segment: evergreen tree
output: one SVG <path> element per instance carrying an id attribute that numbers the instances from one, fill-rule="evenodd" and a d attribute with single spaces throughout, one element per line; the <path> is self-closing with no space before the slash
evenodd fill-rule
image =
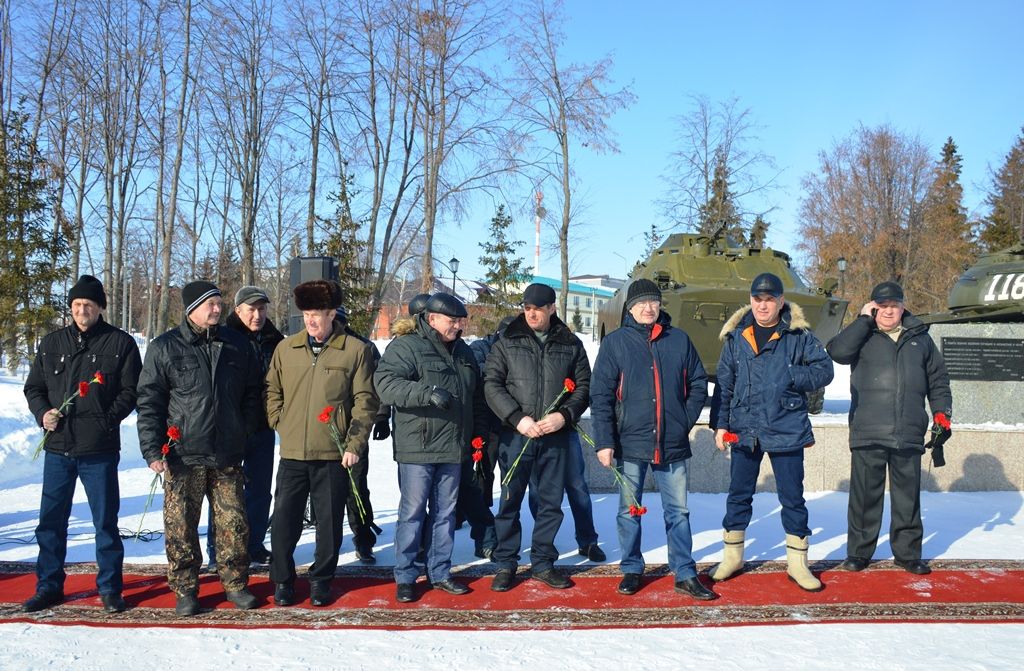
<path id="1" fill-rule="evenodd" d="M 355 332 L 364 336 L 370 332 L 376 315 L 372 311 L 372 287 L 370 282 L 374 271 L 366 265 L 366 240 L 360 237 L 361 224 L 353 219 L 347 190 L 345 194 L 331 198 L 339 203 L 333 220 L 320 220 L 326 224 L 330 233 L 321 245 L 322 253 L 335 259 L 338 265 L 340 285 L 342 289 L 343 303 L 348 315 L 348 323 Z"/>
<path id="2" fill-rule="evenodd" d="M 644 233 L 644 243 L 645 249 L 644 254 L 644 258 L 649 258 L 660 245 L 661 241 L 661 236 L 654 223 L 651 223 L 649 230 Z"/>
<path id="3" fill-rule="evenodd" d="M 1007 155 L 1004 163 L 998 172 L 993 175 L 993 184 L 988 197 L 987 202 L 991 209 L 989 214 L 983 221 L 979 237 L 985 251 L 996 251 L 1020 243 L 1024 243 L 1024 127 L 1022 132 Z"/>
<path id="4" fill-rule="evenodd" d="M 584 325 L 582 316 L 580 312 L 579 305 L 575 305 L 573 311 L 571 322 L 572 329 L 574 333 L 579 333 L 583 331 Z"/>
<path id="5" fill-rule="evenodd" d="M 752 247 L 762 248 L 765 246 L 766 238 L 770 225 L 759 213 L 755 219 L 750 231 L 746 245 Z"/>
<path id="6" fill-rule="evenodd" d="M 50 224 L 54 197 L 45 177 L 47 169 L 26 129 L 27 115 L 15 110 L 0 123 L 0 241 L 5 261 L 0 267 L 0 331 L 8 369 L 13 373 L 21 361 L 33 355 L 37 339 L 57 325 L 54 320 L 63 308 L 62 296 L 53 295 L 55 283 L 66 278 L 65 257 L 68 251 L 66 241 L 54 232 Z"/>
<path id="7" fill-rule="evenodd" d="M 971 238 L 971 229 L 963 202 L 963 190 L 960 180 L 962 159 L 952 138 L 948 138 L 942 149 L 941 156 L 935 167 L 933 180 L 926 195 L 922 214 L 923 232 L 930 242 L 912 247 L 918 257 L 912 265 L 918 268 L 928 268 L 927 272 L 914 273 L 907 279 L 905 287 L 913 298 L 915 310 L 922 313 L 945 310 L 948 292 L 975 255 L 976 250 Z"/>
<path id="8" fill-rule="evenodd" d="M 522 240 L 510 240 L 511 219 L 505 211 L 504 205 L 500 205 L 490 224 L 490 232 L 488 241 L 479 243 L 484 253 L 478 260 L 487 270 L 484 279 L 490 291 L 481 296 L 479 302 L 491 308 L 480 316 L 481 333 L 492 333 L 503 317 L 520 311 L 521 285 L 531 278 L 524 259 L 518 256 L 516 250 L 525 244 Z"/>
<path id="9" fill-rule="evenodd" d="M 742 244 L 746 238 L 741 218 L 736 207 L 735 196 L 730 187 L 730 173 L 726 153 L 720 149 L 715 153 L 715 165 L 711 187 L 711 193 L 708 201 L 700 206 L 698 217 L 700 233 L 709 234 L 716 231 L 722 224 L 726 225 L 724 231 L 727 238 L 738 244 Z"/>

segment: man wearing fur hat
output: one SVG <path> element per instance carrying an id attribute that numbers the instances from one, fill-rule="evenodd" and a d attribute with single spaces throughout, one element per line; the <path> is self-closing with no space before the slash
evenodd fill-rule
<path id="1" fill-rule="evenodd" d="M 39 546 L 36 594 L 23 604 L 24 612 L 35 612 L 63 602 L 64 574 L 68 524 L 77 480 L 83 481 L 96 533 L 97 588 L 106 612 L 123 612 L 122 583 L 123 547 L 118 528 L 119 502 L 118 465 L 120 453 L 120 424 L 135 407 L 138 376 L 142 366 L 138 347 L 132 337 L 102 320 L 102 312 L 106 307 L 106 297 L 99 279 L 83 274 L 67 295 L 73 323 L 42 338 L 24 387 L 29 408 L 46 433 L 42 495 L 36 538 Z M 63 411 L 59 410 L 65 399 L 73 395 L 85 381 L 88 390 Z"/>
<path id="2" fill-rule="evenodd" d="M 486 423 L 480 373 L 473 355 L 461 337 L 462 320 L 468 316 L 465 307 L 456 297 L 438 292 L 429 298 L 423 311 L 410 322 L 404 320 L 396 323 L 396 337 L 389 345 L 378 365 L 373 379 L 381 401 L 394 407 L 394 450 L 399 472 L 400 499 L 395 536 L 395 564 L 396 598 L 399 602 L 412 602 L 417 598 L 415 583 L 422 571 L 416 560 L 426 522 L 428 501 L 433 505 L 433 517 L 426 557 L 426 573 L 431 586 L 454 595 L 466 594 L 470 589 L 451 578 L 451 559 L 454 542 L 454 520 L 463 462 L 469 458 L 472 438 L 485 435 Z"/>
<path id="3" fill-rule="evenodd" d="M 656 283 L 642 277 L 628 287 L 625 305 L 627 312 L 622 327 L 605 336 L 595 364 L 591 390 L 591 410 L 598 460 L 606 467 L 619 469 L 627 485 L 621 488 L 617 524 L 623 576 L 617 591 L 628 596 L 639 591 L 645 564 L 641 551 L 641 505 L 647 469 L 651 468 L 661 495 L 668 550 L 669 567 L 673 574 L 675 591 L 700 600 L 713 600 L 718 596 L 699 581 L 692 555 L 692 540 L 687 503 L 688 466 L 691 453 L 688 434 L 698 419 L 707 394 L 707 376 L 695 347 L 684 331 L 671 325 L 670 315 L 661 309 L 661 291 Z"/>
<path id="4" fill-rule="evenodd" d="M 280 433 L 281 441 L 271 534 L 271 579 L 275 584 L 274 602 L 281 607 L 295 603 L 295 564 L 293 554 L 302 533 L 303 516 L 308 498 L 316 514 L 316 543 L 313 562 L 308 571 L 311 605 L 322 608 L 331 602 L 330 592 L 342 538 L 345 507 L 351 478 L 347 472 L 366 454 L 369 436 L 379 404 L 372 382 L 374 365 L 372 347 L 345 332 L 344 326 L 336 318 L 336 310 L 342 303 L 341 289 L 335 281 L 314 280 L 297 285 L 293 291 L 296 308 L 302 312 L 305 329 L 285 339 L 275 350 L 266 379 L 266 408 L 269 425 Z"/>
<path id="5" fill-rule="evenodd" d="M 235 330 L 218 326 L 224 303 L 218 286 L 206 281 L 193 281 L 181 289 L 185 315 L 181 324 L 156 338 L 149 346 L 138 388 L 138 428 L 141 451 L 151 470 L 164 476 L 165 545 L 168 562 L 168 585 L 177 597 L 176 614 L 186 617 L 199 613 L 198 579 L 202 556 L 197 530 L 204 498 L 209 499 L 215 526 L 218 573 L 228 600 L 243 610 L 257 607 L 259 601 L 248 591 L 249 563 L 248 547 L 249 531 L 244 504 L 242 463 L 248 436 L 259 428 L 262 383 L 260 363 L 245 337 Z"/>
<path id="6" fill-rule="evenodd" d="M 712 421 L 718 450 L 731 450 L 729 493 L 724 521 L 724 560 L 711 571 L 711 578 L 721 582 L 742 570 L 745 532 L 752 515 L 752 501 L 763 455 L 768 454 L 776 482 L 786 543 L 788 575 L 802 590 L 821 591 L 822 584 L 809 570 L 807 560 L 810 531 L 803 491 L 804 449 L 814 444 L 805 394 L 825 386 L 833 379 L 833 363 L 811 330 L 799 306 L 785 301 L 782 280 L 771 272 L 755 276 L 750 289 L 750 306 L 736 310 L 719 334 L 724 343 L 717 369 L 717 382 L 720 401 Z M 726 442 L 726 434 L 736 434 L 736 439 Z"/>
<path id="7" fill-rule="evenodd" d="M 932 435 L 948 434 L 952 400 L 948 376 L 941 353 L 928 333 L 928 326 L 904 308 L 904 289 L 890 280 L 877 285 L 857 318 L 827 344 L 827 351 L 837 363 L 850 365 L 852 400 L 849 418 L 851 458 L 851 476 L 848 515 L 847 557 L 838 569 L 857 572 L 866 568 L 876 548 L 883 513 L 886 476 L 888 471 L 891 510 L 890 543 L 896 565 L 911 573 L 923 576 L 931 571 L 922 557 L 923 527 L 920 504 L 921 463 L 929 415 L 924 411 L 926 399 L 934 420 Z"/>

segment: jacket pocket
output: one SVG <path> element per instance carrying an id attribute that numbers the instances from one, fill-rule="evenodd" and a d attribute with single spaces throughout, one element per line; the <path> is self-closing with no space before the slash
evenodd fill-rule
<path id="1" fill-rule="evenodd" d="M 170 374 L 171 380 L 171 387 L 176 392 L 185 395 L 195 391 L 199 387 L 200 381 L 200 367 L 198 362 L 194 357 L 186 356 L 175 356 L 171 358 Z"/>
<path id="2" fill-rule="evenodd" d="M 797 392 L 785 392 L 780 399 L 780 403 L 784 411 L 795 411 L 806 408 L 806 400 L 803 394 L 795 393 Z"/>

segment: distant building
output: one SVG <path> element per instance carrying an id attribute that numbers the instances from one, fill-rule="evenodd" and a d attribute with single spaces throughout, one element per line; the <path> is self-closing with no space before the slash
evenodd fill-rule
<path id="1" fill-rule="evenodd" d="M 562 320 L 571 326 L 574 314 L 578 309 L 583 323 L 583 328 L 581 332 L 593 338 L 598 321 L 597 312 L 615 293 L 614 289 L 605 287 L 593 280 L 600 278 L 605 281 L 618 282 L 620 287 L 624 281 L 605 276 L 583 275 L 582 277 L 595 283 L 589 284 L 570 280 L 568 285 L 567 306 L 567 315 L 558 314 Z M 548 285 L 558 293 L 562 286 L 561 280 L 542 276 L 530 277 L 522 286 L 534 282 Z"/>
<path id="2" fill-rule="evenodd" d="M 397 280 L 384 292 L 377 318 L 368 337 L 375 340 L 387 339 L 391 337 L 391 329 L 395 321 L 408 316 L 407 309 L 408 302 L 421 291 L 421 278 L 413 278 L 402 282 Z M 442 292 L 452 294 L 465 303 L 470 314 L 470 332 L 465 335 L 472 335 L 473 318 L 475 311 L 474 306 L 482 295 L 490 293 L 489 286 L 474 280 L 458 278 L 454 293 L 451 278 L 441 278 L 434 276 L 430 293 Z"/>
<path id="3" fill-rule="evenodd" d="M 568 281 L 587 286 L 592 286 L 613 291 L 613 292 L 625 286 L 626 280 L 611 277 L 608 275 L 598 275 L 584 274 L 570 277 Z"/>

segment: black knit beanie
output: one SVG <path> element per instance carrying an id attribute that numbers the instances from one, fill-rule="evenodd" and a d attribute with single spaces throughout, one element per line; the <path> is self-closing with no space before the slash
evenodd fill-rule
<path id="1" fill-rule="evenodd" d="M 190 314 L 194 310 L 205 301 L 213 296 L 222 296 L 221 291 L 216 285 L 207 281 L 199 280 L 188 283 L 184 286 L 181 293 L 186 315 Z"/>
<path id="2" fill-rule="evenodd" d="M 88 299 L 99 305 L 101 308 L 105 309 L 107 304 L 104 289 L 101 282 L 95 277 L 90 275 L 85 274 L 80 276 L 76 284 L 72 286 L 68 293 L 67 301 L 69 306 L 76 299 Z"/>
<path id="3" fill-rule="evenodd" d="M 662 301 L 662 294 L 659 288 L 653 281 L 646 279 L 638 279 L 631 284 L 627 292 L 626 303 L 626 309 L 629 310 L 638 302 L 650 300 Z"/>

